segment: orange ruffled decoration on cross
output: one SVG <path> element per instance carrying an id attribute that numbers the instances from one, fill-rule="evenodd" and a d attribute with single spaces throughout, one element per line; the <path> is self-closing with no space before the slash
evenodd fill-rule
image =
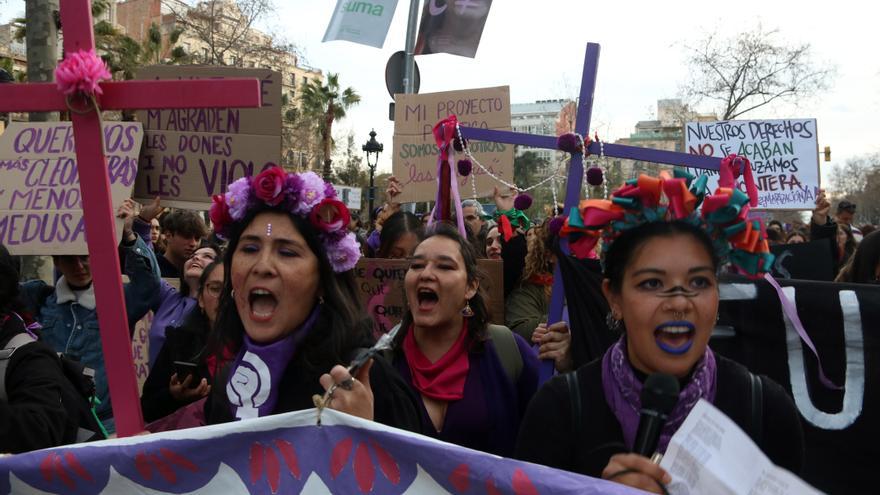
<path id="1" fill-rule="evenodd" d="M 577 208 L 572 208 L 560 232 L 561 236 L 569 238 L 569 246 L 573 255 L 581 259 L 589 256 L 601 238 L 605 239 L 606 249 L 621 232 L 646 222 L 683 220 L 701 225 L 711 236 L 721 257 L 730 262 L 737 272 L 753 277 L 759 277 L 772 266 L 773 256 L 770 252 L 763 223 L 759 220 L 749 220 L 748 215 L 751 206 L 757 205 L 757 190 L 752 179 L 751 166 L 746 158 L 732 155 L 722 160 L 718 188 L 713 195 L 706 195 L 708 176 L 696 177 L 682 170 L 676 170 L 673 175 L 663 171 L 658 178 L 644 175 L 629 181 L 612 193 L 611 200 L 590 199 L 581 201 Z M 744 175 L 746 194 L 736 187 L 736 178 Z"/>

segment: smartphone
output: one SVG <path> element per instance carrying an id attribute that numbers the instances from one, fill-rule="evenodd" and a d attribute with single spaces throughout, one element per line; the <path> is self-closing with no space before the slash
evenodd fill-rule
<path id="1" fill-rule="evenodd" d="M 197 370 L 198 366 L 194 363 L 181 361 L 174 361 L 175 371 L 176 371 L 179 382 L 183 383 L 187 376 L 192 375 L 193 377 L 189 387 L 194 388 L 198 387 L 201 380 Z"/>

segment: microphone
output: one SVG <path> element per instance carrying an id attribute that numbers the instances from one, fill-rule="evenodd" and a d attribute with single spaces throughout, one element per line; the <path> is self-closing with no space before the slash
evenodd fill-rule
<path id="1" fill-rule="evenodd" d="M 680 388 L 678 381 L 674 376 L 662 373 L 655 373 L 648 376 L 644 384 L 641 394 L 641 407 L 639 424 L 632 452 L 647 457 L 652 457 L 655 453 L 660 439 L 661 431 L 667 420 L 669 414 L 677 403 Z"/>

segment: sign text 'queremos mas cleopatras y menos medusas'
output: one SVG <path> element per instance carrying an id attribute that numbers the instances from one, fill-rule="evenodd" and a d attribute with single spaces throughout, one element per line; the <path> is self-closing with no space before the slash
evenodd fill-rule
<path id="1" fill-rule="evenodd" d="M 24 123 L 15 121 L 0 137 L 0 240 L 14 255 L 88 254 L 73 130 L 71 122 Z M 143 135 L 141 124 L 136 122 L 104 122 L 103 137 L 113 205 L 117 209 L 130 195 L 138 170 L 138 157 Z M 121 223 L 117 221 L 117 236 L 121 235 Z"/>
<path id="2" fill-rule="evenodd" d="M 437 157 L 439 152 L 432 131 L 437 122 L 451 115 L 455 115 L 462 126 L 501 130 L 511 130 L 509 86 L 423 94 L 395 94 L 395 129 L 392 162 L 393 173 L 403 184 L 403 191 L 398 200 L 402 202 L 427 201 L 435 200 L 437 191 Z M 494 174 L 508 181 L 513 182 L 513 145 L 493 142 L 481 142 L 470 140 L 469 148 L 478 161 Z M 494 186 L 500 185 L 475 165 L 471 174 L 465 177 L 459 177 L 459 188 L 469 197 L 472 193 L 471 179 L 475 181 L 478 198 L 492 195 Z M 464 153 L 456 153 L 456 160 L 465 158 Z M 456 163 L 451 166 L 456 171 Z"/>
<path id="3" fill-rule="evenodd" d="M 136 181 L 135 197 L 143 202 L 159 196 L 163 205 L 206 210 L 210 205 L 212 195 L 225 193 L 228 184 L 241 177 L 257 175 L 271 163 L 280 164 L 281 146 L 281 77 L 279 73 L 266 69 L 249 69 L 205 67 L 153 66 L 141 70 L 138 74 L 139 79 L 213 79 L 253 77 L 261 81 L 262 107 L 255 109 L 219 108 L 203 109 L 160 109 L 140 111 L 136 115 L 145 127 L 145 142 L 141 155 L 141 171 Z"/>
<path id="4" fill-rule="evenodd" d="M 732 153 L 744 156 L 750 160 L 759 193 L 759 209 L 791 209 L 808 210 L 813 208 L 820 185 L 816 119 L 781 119 L 774 120 L 691 122 L 685 125 L 685 146 L 689 153 L 707 156 L 724 157 Z M 717 172 L 710 172 L 709 188 L 713 191 L 717 186 Z M 691 170 L 693 174 L 707 173 L 700 170 Z"/>

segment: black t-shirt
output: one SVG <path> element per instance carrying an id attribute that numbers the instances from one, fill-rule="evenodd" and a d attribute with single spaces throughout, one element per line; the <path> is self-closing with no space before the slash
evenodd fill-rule
<path id="1" fill-rule="evenodd" d="M 163 255 L 157 255 L 157 262 L 160 269 L 162 279 L 163 278 L 180 278 L 180 270 L 173 264 Z"/>
<path id="2" fill-rule="evenodd" d="M 578 428 L 573 425 L 570 393 L 565 376 L 556 376 L 540 389 L 530 404 L 520 428 L 515 455 L 519 459 L 599 478 L 612 455 L 626 452 L 621 426 L 605 400 L 602 384 L 601 357 L 578 369 L 577 374 L 582 406 L 582 420 Z M 728 416 L 753 439 L 772 462 L 797 474 L 802 469 L 804 454 L 804 441 L 798 412 L 793 402 L 780 385 L 765 376 L 761 377 L 763 388 L 762 433 L 753 432 L 751 406 L 751 384 L 748 370 L 740 364 L 716 354 L 717 368 L 717 385 L 714 405 Z"/>

